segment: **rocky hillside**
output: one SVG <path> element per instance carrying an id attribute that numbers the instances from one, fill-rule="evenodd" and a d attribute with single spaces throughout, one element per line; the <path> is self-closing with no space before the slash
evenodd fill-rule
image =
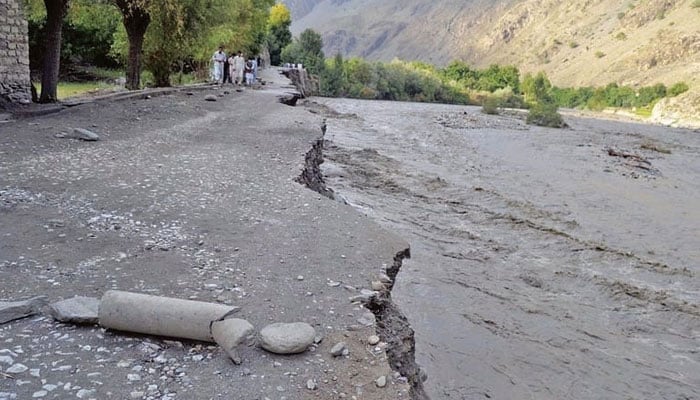
<path id="1" fill-rule="evenodd" d="M 381 2 L 366 0 L 285 0 L 293 15 L 292 31 L 296 34 L 309 27 L 323 34 L 326 54 L 331 55 L 335 53 L 387 61 L 396 57 L 407 60 L 422 60 L 443 66 L 453 60 L 462 60 L 479 68 L 494 63 L 518 65 L 525 72 L 546 71 L 555 84 L 563 86 L 602 85 L 612 82 L 635 85 L 646 85 L 661 82 L 668 85 L 683 80 L 691 86 L 691 92 L 700 94 L 700 9 L 696 0 L 448 0 L 438 2 L 423 0 L 385 0 Z"/>

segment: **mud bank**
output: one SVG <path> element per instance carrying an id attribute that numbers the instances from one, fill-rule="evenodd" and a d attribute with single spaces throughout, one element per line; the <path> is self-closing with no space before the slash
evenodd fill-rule
<path id="1" fill-rule="evenodd" d="M 405 259 L 410 258 L 410 249 L 407 248 L 395 254 L 392 264 L 385 269 L 390 282 L 385 283 L 386 289 L 371 297 L 363 303 L 375 316 L 377 324 L 377 332 L 382 340 L 388 344 L 387 351 L 388 360 L 392 369 L 408 379 L 411 399 L 420 400 L 428 398 L 423 387 L 423 381 L 428 377 L 415 362 L 415 343 L 414 332 L 405 316 L 391 299 L 391 291 Z M 333 191 L 327 188 L 321 169 L 321 165 L 324 161 L 323 152 L 324 137 L 326 132 L 326 124 L 325 119 L 321 127 L 322 133 L 321 138 L 314 142 L 312 148 L 305 156 L 305 167 L 297 181 L 312 190 L 324 196 L 334 199 Z"/>

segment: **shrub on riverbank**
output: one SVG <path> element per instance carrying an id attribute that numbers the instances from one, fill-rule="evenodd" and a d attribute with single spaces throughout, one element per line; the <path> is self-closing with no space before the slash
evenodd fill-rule
<path id="1" fill-rule="evenodd" d="M 562 117 L 558 112 L 558 108 L 556 104 L 545 102 L 539 103 L 532 106 L 529 111 L 526 119 L 526 123 L 529 124 L 547 127 L 558 128 L 563 128 L 567 126 Z"/>

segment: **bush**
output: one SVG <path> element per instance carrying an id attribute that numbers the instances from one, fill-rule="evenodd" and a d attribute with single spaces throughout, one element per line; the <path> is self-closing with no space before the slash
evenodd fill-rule
<path id="1" fill-rule="evenodd" d="M 482 112 L 486 114 L 493 115 L 498 115 L 499 113 L 500 102 L 498 98 L 494 96 L 489 96 L 484 99 L 482 106 Z"/>
<path id="2" fill-rule="evenodd" d="M 643 87 L 640 89 L 637 97 L 635 106 L 646 106 L 666 96 L 667 92 L 665 85 L 661 84 L 655 84 L 657 85 L 647 87 Z"/>
<path id="3" fill-rule="evenodd" d="M 595 53 L 595 57 L 597 58 L 601 58 L 605 56 L 606 54 L 604 52 L 600 51 L 596 51 Z"/>
<path id="4" fill-rule="evenodd" d="M 678 82 L 670 87 L 667 92 L 667 96 L 670 97 L 674 97 L 679 95 L 689 90 L 689 86 L 684 82 Z"/>
<path id="5" fill-rule="evenodd" d="M 692 8 L 700 8 L 700 0 L 694 0 L 692 4 L 691 5 Z"/>
<path id="6" fill-rule="evenodd" d="M 498 89 L 493 92 L 493 97 L 497 98 L 499 103 L 499 107 L 504 108 L 504 107 L 513 108 L 527 108 L 524 100 L 522 96 L 515 94 L 512 88 L 507 87 L 502 89 Z"/>
<path id="7" fill-rule="evenodd" d="M 558 113 L 558 109 L 556 105 L 551 103 L 539 103 L 532 106 L 530 109 L 525 122 L 528 124 L 547 127 L 558 128 L 563 128 L 567 126 L 564 122 L 562 116 Z"/>

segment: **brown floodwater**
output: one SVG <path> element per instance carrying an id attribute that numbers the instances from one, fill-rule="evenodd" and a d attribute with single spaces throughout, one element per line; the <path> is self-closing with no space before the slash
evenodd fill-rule
<path id="1" fill-rule="evenodd" d="M 324 173 L 327 185 L 346 202 L 410 242 L 412 255 L 399 274 L 392 296 L 416 331 L 417 360 L 427 372 L 426 390 L 433 399 L 700 399 L 700 136 L 698 131 L 564 115 L 570 127 L 562 130 L 527 126 L 518 112 L 488 117 L 476 107 L 316 98 L 308 107 L 320 109 L 327 119 Z"/>

